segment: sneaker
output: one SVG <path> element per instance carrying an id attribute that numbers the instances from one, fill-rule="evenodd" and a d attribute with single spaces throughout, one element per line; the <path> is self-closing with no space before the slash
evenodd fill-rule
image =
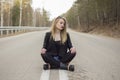
<path id="1" fill-rule="evenodd" d="M 68 70 L 68 65 L 63 63 L 60 63 L 60 69 L 67 70 Z"/>

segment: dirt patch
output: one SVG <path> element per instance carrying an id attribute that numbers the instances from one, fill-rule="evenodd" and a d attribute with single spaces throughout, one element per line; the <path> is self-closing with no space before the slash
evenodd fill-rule
<path id="1" fill-rule="evenodd" d="M 88 33 L 92 34 L 101 35 L 115 38 L 119 38 L 120 40 L 120 29 L 117 27 L 110 27 L 112 28 L 108 27 L 103 27 L 99 28 L 96 28 Z"/>
<path id="2" fill-rule="evenodd" d="M 120 26 L 110 26 L 112 27 L 108 26 L 103 26 L 99 27 L 94 27 L 91 29 L 87 31 L 85 30 L 81 30 L 80 28 L 76 29 L 73 29 L 78 32 L 88 33 L 92 34 L 105 36 L 115 38 L 120 39 Z"/>

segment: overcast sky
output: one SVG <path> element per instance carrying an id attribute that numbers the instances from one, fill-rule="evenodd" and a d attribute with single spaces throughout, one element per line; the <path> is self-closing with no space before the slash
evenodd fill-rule
<path id="1" fill-rule="evenodd" d="M 44 6 L 44 9 L 48 11 L 50 15 L 50 19 L 54 19 L 53 18 L 58 16 L 64 13 L 69 10 L 72 5 L 74 2 L 75 1 L 77 0 L 33 0 L 32 5 L 32 6 L 34 9 L 37 8 L 43 8 Z"/>

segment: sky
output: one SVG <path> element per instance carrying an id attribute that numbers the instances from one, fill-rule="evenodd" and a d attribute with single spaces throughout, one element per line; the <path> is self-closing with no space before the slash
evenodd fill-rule
<path id="1" fill-rule="evenodd" d="M 73 4 L 76 0 L 33 0 L 32 2 L 32 6 L 34 9 L 39 8 L 41 8 L 42 10 L 43 6 L 45 10 L 49 12 L 50 19 L 52 19 L 66 12 L 71 8 Z"/>

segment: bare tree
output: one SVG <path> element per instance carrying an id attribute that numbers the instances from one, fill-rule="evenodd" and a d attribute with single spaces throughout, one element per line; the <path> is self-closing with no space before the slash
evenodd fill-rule
<path id="1" fill-rule="evenodd" d="M 5 1 L 1 0 L 1 27 L 3 27 L 3 2 Z"/>
<path id="2" fill-rule="evenodd" d="M 22 0 L 20 2 L 20 17 L 19 24 L 19 28 L 21 26 L 22 18 Z"/>

